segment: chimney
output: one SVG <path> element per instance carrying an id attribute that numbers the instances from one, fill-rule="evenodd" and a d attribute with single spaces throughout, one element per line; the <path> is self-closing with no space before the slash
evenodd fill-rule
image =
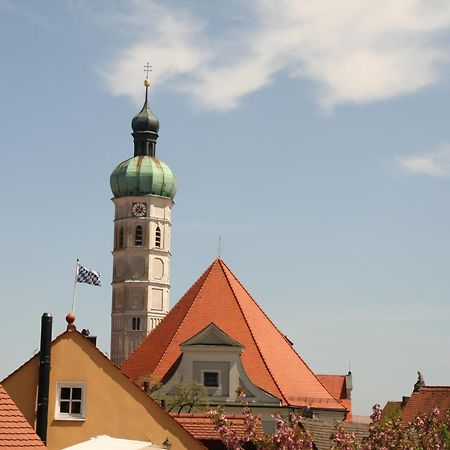
<path id="1" fill-rule="evenodd" d="M 52 316 L 48 313 L 43 313 L 41 320 L 41 330 L 40 353 L 40 358 L 38 388 L 38 400 L 36 424 L 36 433 L 44 444 L 46 444 L 47 436 L 48 412 L 48 401 L 49 393 L 50 371 L 51 348 L 52 334 Z"/>
<path id="2" fill-rule="evenodd" d="M 353 388 L 352 375 L 352 374 L 350 370 L 346 376 L 345 375 L 346 393 L 347 399 L 351 399 L 351 393 Z"/>
<path id="3" fill-rule="evenodd" d="M 96 345 L 97 336 L 91 336 L 90 334 L 90 330 L 88 329 L 83 329 L 81 333 L 82 333 L 82 335 L 86 337 L 95 347 Z"/>
<path id="4" fill-rule="evenodd" d="M 402 399 L 401 404 L 401 408 L 403 408 L 408 402 L 410 398 L 409 396 L 403 396 Z"/>

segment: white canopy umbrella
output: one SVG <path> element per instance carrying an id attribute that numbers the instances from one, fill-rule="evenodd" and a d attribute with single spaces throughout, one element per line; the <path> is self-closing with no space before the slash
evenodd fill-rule
<path id="1" fill-rule="evenodd" d="M 94 437 L 87 441 L 62 449 L 63 450 L 129 450 L 166 449 L 166 447 L 153 444 L 150 442 L 113 438 L 106 435 Z"/>

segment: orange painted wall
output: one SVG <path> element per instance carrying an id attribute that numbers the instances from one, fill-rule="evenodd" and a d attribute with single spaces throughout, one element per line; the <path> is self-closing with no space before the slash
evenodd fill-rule
<path id="1" fill-rule="evenodd" d="M 47 443 L 48 450 L 56 450 L 85 441 L 92 437 L 105 434 L 113 437 L 149 441 L 159 445 L 168 437 L 172 443 L 172 450 L 193 450 L 206 448 L 196 440 L 119 370 L 84 337 L 77 332 L 67 332 L 56 338 L 52 346 L 50 387 L 49 400 L 49 423 Z M 35 357 L 3 381 L 2 384 L 29 422 L 34 426 L 37 391 L 37 380 L 39 360 Z M 54 420 L 57 392 L 56 382 L 83 382 L 87 383 L 86 408 L 86 417 L 84 421 Z"/>

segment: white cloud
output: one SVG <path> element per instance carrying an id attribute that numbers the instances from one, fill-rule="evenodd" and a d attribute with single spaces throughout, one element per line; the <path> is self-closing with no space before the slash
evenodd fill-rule
<path id="1" fill-rule="evenodd" d="M 150 1 L 129 0 L 126 13 L 115 15 L 128 23 L 139 23 L 139 28 L 149 31 L 146 38 L 121 50 L 112 63 L 115 69 L 107 78 L 110 90 L 115 94 L 137 95 L 136 82 L 142 83 L 137 68 L 149 59 L 155 69 L 152 77 L 155 82 L 190 95 L 196 104 L 203 108 L 223 110 L 235 107 L 244 96 L 269 84 L 277 73 L 285 73 L 292 77 L 312 80 L 316 83 L 315 98 L 321 106 L 328 108 L 344 103 L 362 103 L 385 99 L 415 91 L 436 82 L 440 74 L 440 65 L 446 61 L 444 50 L 435 37 L 450 27 L 450 3 L 446 0 L 369 0 L 362 2 L 358 0 L 277 0 L 248 0 L 245 4 L 246 15 L 240 20 L 225 20 L 230 29 L 211 25 L 211 18 L 195 16 L 184 9 L 183 3 L 177 8 L 162 6 Z M 244 9 L 241 3 L 236 3 L 237 7 Z"/>
<path id="2" fill-rule="evenodd" d="M 401 157 L 397 155 L 396 159 L 397 163 L 400 168 L 410 174 L 422 174 L 437 177 L 446 177 L 450 176 L 450 144 L 432 152 Z"/>

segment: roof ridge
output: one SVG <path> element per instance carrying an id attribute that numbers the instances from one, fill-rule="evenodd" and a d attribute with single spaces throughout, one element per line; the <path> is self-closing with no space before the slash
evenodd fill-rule
<path id="1" fill-rule="evenodd" d="M 219 262 L 223 264 L 228 271 L 232 274 L 234 278 L 250 298 L 276 330 L 280 334 L 283 339 L 287 340 L 285 336 L 272 321 L 258 303 L 248 291 L 223 260 L 219 258 Z M 335 400 L 342 406 L 346 409 L 342 404 L 339 399 L 335 398 L 318 378 L 314 373 L 309 366 L 295 349 L 293 345 L 289 345 L 289 347 L 297 356 L 314 377 L 331 397 Z M 256 346 L 274 382 L 285 400 L 287 404 L 289 404 L 283 392 L 280 388 L 278 383 L 275 379 L 266 362 L 262 354 L 258 344 L 254 338 L 252 331 L 250 330 Z M 247 324 L 250 327 L 243 313 L 243 315 Z M 229 283 L 228 277 L 226 275 L 225 270 L 224 272 L 226 277 Z M 238 302 L 240 310 L 242 308 Z"/>
<path id="2" fill-rule="evenodd" d="M 450 386 L 438 385 L 425 385 L 423 386 L 422 386 L 418 392 L 419 392 L 424 389 L 429 388 L 431 388 L 436 389 L 434 388 L 443 389 L 450 389 Z"/>
<path id="3" fill-rule="evenodd" d="M 316 374 L 317 378 L 319 376 L 325 376 L 340 377 L 344 377 L 347 375 L 345 374 Z"/>
<path id="4" fill-rule="evenodd" d="M 212 271 L 212 269 L 218 259 L 215 259 L 212 264 L 211 264 L 188 290 L 185 295 L 181 298 L 177 304 L 181 302 L 183 299 L 200 279 L 204 276 L 205 277 L 199 289 L 196 294 L 193 298 L 183 318 L 172 337 L 169 343 L 166 347 L 153 371 L 156 371 L 159 367 L 164 357 L 178 333 L 182 325 L 185 321 L 187 316 L 199 294 L 202 290 Z M 169 312 L 164 319 L 171 313 Z M 142 344 L 146 339 L 145 339 L 140 343 Z"/>
<path id="5" fill-rule="evenodd" d="M 226 272 L 221 265 L 222 270 L 229 286 L 232 291 L 235 298 L 237 302 L 242 315 L 247 325 L 253 340 L 255 344 L 267 370 L 280 393 L 284 401 L 288 404 L 287 398 L 285 396 L 278 383 L 275 379 L 264 357 L 256 339 L 255 338 L 249 322 L 248 321 L 243 311 L 239 301 L 237 297 L 236 293 L 231 285 L 230 280 L 229 280 Z M 219 260 L 228 270 L 239 283 L 243 287 L 239 281 L 234 275 L 223 260 Z M 254 299 L 250 295 L 244 287 L 245 292 L 248 294 L 252 301 L 256 303 Z M 264 313 L 264 311 L 260 310 Z"/>

